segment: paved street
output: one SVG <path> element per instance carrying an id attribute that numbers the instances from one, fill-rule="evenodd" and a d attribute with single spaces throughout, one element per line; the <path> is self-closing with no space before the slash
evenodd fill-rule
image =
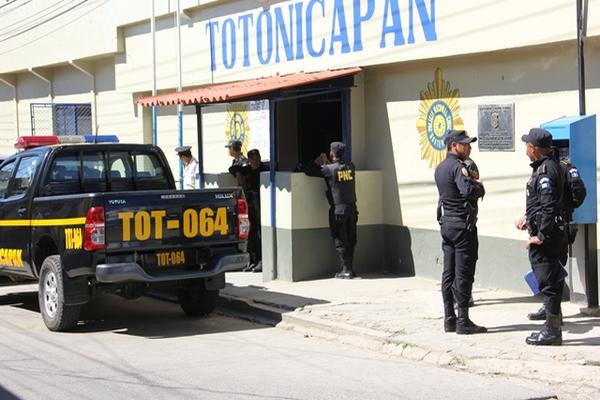
<path id="1" fill-rule="evenodd" d="M 344 399 L 517 399 L 546 398 L 553 394 L 543 387 L 515 379 L 478 376 L 399 359 L 356 348 L 220 315 L 199 319 L 184 318 L 177 305 L 149 298 L 129 302 L 113 296 L 103 296 L 85 309 L 83 316 L 85 320 L 73 333 L 52 333 L 45 328 L 39 315 L 34 285 L 0 287 L 0 399 L 105 399 L 109 398 L 156 399 Z"/>

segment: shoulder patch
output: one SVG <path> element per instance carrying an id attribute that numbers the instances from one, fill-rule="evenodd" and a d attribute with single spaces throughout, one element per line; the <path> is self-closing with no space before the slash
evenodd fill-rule
<path id="1" fill-rule="evenodd" d="M 461 170 L 462 174 L 466 177 L 469 177 L 469 174 L 466 168 L 467 167 L 462 167 Z"/>
<path id="2" fill-rule="evenodd" d="M 541 189 L 546 189 L 550 188 L 552 183 L 550 179 L 547 177 L 542 177 L 539 182 Z"/>
<path id="3" fill-rule="evenodd" d="M 577 169 L 578 168 L 572 168 L 569 170 L 569 174 L 570 174 L 572 178 L 577 178 L 579 177 L 579 173 Z"/>

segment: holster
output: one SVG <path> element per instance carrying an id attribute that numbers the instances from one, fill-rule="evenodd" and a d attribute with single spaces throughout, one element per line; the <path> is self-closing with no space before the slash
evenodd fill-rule
<path id="1" fill-rule="evenodd" d="M 477 217 L 478 213 L 478 209 L 472 206 L 469 202 L 465 202 L 465 207 L 467 211 L 466 226 L 467 231 L 472 231 L 475 229 L 478 218 Z"/>

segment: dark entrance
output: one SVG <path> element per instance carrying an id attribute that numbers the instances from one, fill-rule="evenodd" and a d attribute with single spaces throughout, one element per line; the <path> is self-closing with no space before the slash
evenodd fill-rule
<path id="1" fill-rule="evenodd" d="M 322 152 L 328 153 L 329 145 L 332 141 L 343 141 L 342 112 L 342 104 L 340 91 L 301 99 L 298 103 L 298 159 L 304 164 L 313 160 Z"/>

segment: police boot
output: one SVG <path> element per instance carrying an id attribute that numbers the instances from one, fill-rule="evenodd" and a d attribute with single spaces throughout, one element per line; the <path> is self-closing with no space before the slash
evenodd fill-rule
<path id="1" fill-rule="evenodd" d="M 474 324 L 469 318 L 469 308 L 458 308 L 458 315 L 456 325 L 456 334 L 471 334 L 486 333 L 488 328 Z"/>
<path id="2" fill-rule="evenodd" d="M 444 302 L 444 332 L 456 332 L 456 316 L 452 300 L 451 302 Z"/>
<path id="3" fill-rule="evenodd" d="M 546 314 L 546 321 L 544 327 L 541 331 L 537 333 L 533 333 L 526 338 L 526 343 L 532 345 L 562 345 L 562 335 L 560 323 L 560 316 L 552 314 L 548 312 Z"/>
<path id="4" fill-rule="evenodd" d="M 355 274 L 352 270 L 345 267 L 344 267 L 341 272 L 339 272 L 335 274 L 335 278 L 340 279 L 351 279 L 357 276 Z"/>
<path id="5" fill-rule="evenodd" d="M 546 310 L 544 305 L 536 312 L 527 314 L 527 318 L 530 320 L 545 320 L 546 318 Z"/>
<path id="6" fill-rule="evenodd" d="M 530 320 L 545 320 L 546 318 L 546 309 L 544 304 L 537 312 L 527 314 L 527 318 Z M 560 324 L 562 325 L 564 324 L 562 314 L 562 309 L 559 315 L 560 315 Z"/>

